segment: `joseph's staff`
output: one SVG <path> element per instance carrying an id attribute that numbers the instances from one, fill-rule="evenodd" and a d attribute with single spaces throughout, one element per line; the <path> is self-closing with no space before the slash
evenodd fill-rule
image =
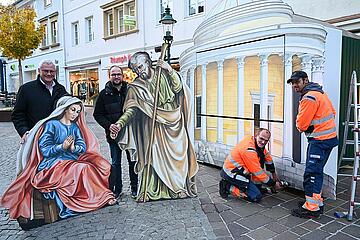
<path id="1" fill-rule="evenodd" d="M 148 181 L 150 169 L 150 165 L 152 158 L 152 148 L 154 137 L 156 116 L 157 112 L 157 107 L 159 95 L 159 89 L 161 74 L 162 69 L 163 68 L 159 67 L 155 70 L 157 70 L 156 81 L 156 85 L 154 103 L 154 108 L 152 117 L 152 121 L 149 144 L 147 151 L 147 156 L 148 161 L 147 165 L 145 182 L 145 186 L 143 198 L 143 202 L 146 202 L 147 191 L 148 185 Z M 164 60 L 166 51 L 168 47 L 168 43 L 163 43 L 162 46 L 160 57 L 159 59 Z"/>

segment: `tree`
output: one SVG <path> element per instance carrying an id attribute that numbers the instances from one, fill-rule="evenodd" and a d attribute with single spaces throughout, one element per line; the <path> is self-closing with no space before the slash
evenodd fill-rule
<path id="1" fill-rule="evenodd" d="M 34 49 L 38 47 L 42 39 L 44 30 L 41 26 L 36 26 L 36 20 L 35 22 L 36 15 L 35 10 L 29 7 L 18 9 L 13 6 L 0 6 L 0 49 L 3 55 L 8 57 L 17 59 L 19 66 L 19 80 L 21 85 L 23 82 L 23 77 L 21 61 L 32 54 Z"/>

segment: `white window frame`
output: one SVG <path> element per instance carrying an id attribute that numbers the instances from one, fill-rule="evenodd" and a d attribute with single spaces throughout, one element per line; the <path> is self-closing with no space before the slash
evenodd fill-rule
<path id="1" fill-rule="evenodd" d="M 58 43 L 58 23 L 57 19 L 55 19 L 50 22 L 51 36 L 51 44 L 55 44 Z M 55 26 L 54 24 L 55 22 Z"/>
<path id="2" fill-rule="evenodd" d="M 92 42 L 94 40 L 93 23 L 94 19 L 93 16 L 91 16 L 86 18 L 85 19 L 85 27 L 86 31 L 85 35 L 86 34 L 85 38 L 87 42 Z"/>
<path id="3" fill-rule="evenodd" d="M 187 9 L 186 14 L 187 12 L 187 16 L 192 16 L 206 12 L 205 11 L 205 0 L 186 0 L 186 4 L 185 5 Z M 195 11 L 194 13 L 190 13 L 190 8 L 193 4 L 194 6 Z M 201 12 L 199 12 L 199 7 L 201 7 L 202 5 L 203 11 Z"/>
<path id="4" fill-rule="evenodd" d="M 101 6 L 103 10 L 104 28 L 104 40 L 127 34 L 137 32 L 138 30 L 138 23 L 137 19 L 138 15 L 137 8 L 137 0 L 127 0 L 118 2 L 114 1 L 108 4 Z M 133 17 L 135 21 L 135 26 L 129 25 L 125 25 L 125 17 L 129 15 Z M 131 21 L 131 17 L 130 19 L 129 21 Z M 112 16 L 112 20 L 111 17 L 109 17 Z"/>
<path id="5" fill-rule="evenodd" d="M 80 40 L 79 37 L 79 22 L 77 21 L 78 22 L 73 22 L 72 25 L 72 40 L 73 46 L 75 46 L 79 45 Z"/>
<path id="6" fill-rule="evenodd" d="M 44 47 L 48 46 L 48 28 L 47 21 L 46 23 L 42 23 L 40 24 L 44 27 L 44 31 L 42 39 L 41 46 Z"/>

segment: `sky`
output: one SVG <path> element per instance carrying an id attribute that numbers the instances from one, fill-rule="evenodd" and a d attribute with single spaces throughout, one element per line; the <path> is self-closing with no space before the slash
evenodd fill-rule
<path id="1" fill-rule="evenodd" d="M 3 5 L 7 5 L 15 1 L 13 0 L 0 0 L 0 3 Z"/>

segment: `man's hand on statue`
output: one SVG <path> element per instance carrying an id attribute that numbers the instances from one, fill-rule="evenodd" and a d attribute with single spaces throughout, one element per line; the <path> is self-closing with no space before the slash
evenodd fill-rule
<path id="1" fill-rule="evenodd" d="M 21 138 L 20 143 L 20 144 L 24 144 L 26 141 L 28 137 L 29 133 L 29 131 L 26 131 Z"/>
<path id="2" fill-rule="evenodd" d="M 72 145 L 74 141 L 73 136 L 69 136 L 64 140 L 63 145 L 63 149 L 66 150 L 71 146 L 71 143 Z"/>
<path id="3" fill-rule="evenodd" d="M 169 72 L 173 71 L 172 67 L 165 61 L 164 61 L 160 59 L 159 59 L 157 63 L 157 66 L 162 68 L 163 69 L 167 70 Z"/>

